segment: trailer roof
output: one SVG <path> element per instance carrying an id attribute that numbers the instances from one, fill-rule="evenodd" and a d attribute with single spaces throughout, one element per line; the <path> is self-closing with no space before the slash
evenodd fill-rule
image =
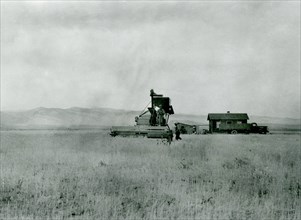
<path id="1" fill-rule="evenodd" d="M 209 113 L 207 119 L 208 120 L 248 120 L 249 118 L 247 114 L 248 113 Z"/>

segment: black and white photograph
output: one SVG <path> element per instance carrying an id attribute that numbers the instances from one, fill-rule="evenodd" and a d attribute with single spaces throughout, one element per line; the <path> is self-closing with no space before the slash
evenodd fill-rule
<path id="1" fill-rule="evenodd" d="M 188 220 L 301 220 L 301 113 L 300 0 L 123 0 L 13 0 L 0 0 L 0 7 L 0 68 L 0 219 L 7 220 L 91 220 L 95 219 L 108 220 L 161 220 L 165 219 Z"/>

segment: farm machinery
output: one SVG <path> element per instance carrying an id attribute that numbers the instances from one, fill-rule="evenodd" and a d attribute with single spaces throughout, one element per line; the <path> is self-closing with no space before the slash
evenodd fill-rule
<path id="1" fill-rule="evenodd" d="M 230 134 L 245 133 L 247 134 L 252 133 L 262 134 L 266 134 L 269 132 L 267 126 L 258 126 L 257 123 L 253 122 L 253 123 L 232 124 L 225 124 L 221 123 L 219 129 L 220 132 L 226 132 Z"/>
<path id="2" fill-rule="evenodd" d="M 267 126 L 260 126 L 253 122 L 254 123 L 248 123 L 247 120 L 249 120 L 247 113 L 230 113 L 229 111 L 226 113 L 209 113 L 207 119 L 208 121 L 209 119 L 209 132 L 212 133 L 227 133 L 231 134 L 244 133 L 248 134 L 250 133 L 254 133 L 265 134 L 269 132 Z"/>
<path id="3" fill-rule="evenodd" d="M 135 118 L 136 125 L 132 126 L 112 126 L 110 134 L 112 136 L 125 136 L 123 137 L 132 136 L 144 136 L 150 138 L 166 139 L 171 143 L 173 136 L 173 131 L 169 128 L 168 124 L 169 116 L 174 113 L 172 105 L 170 105 L 170 97 L 165 97 L 161 94 L 156 94 L 152 88 L 150 92 L 151 101 L 150 102 L 151 106 L 144 110 L 143 110 L 141 114 Z"/>

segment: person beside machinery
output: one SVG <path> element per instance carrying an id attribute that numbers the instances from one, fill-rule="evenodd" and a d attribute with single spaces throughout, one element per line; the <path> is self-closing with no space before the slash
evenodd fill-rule
<path id="1" fill-rule="evenodd" d="M 180 132 L 181 133 L 176 124 L 175 131 L 176 136 L 175 139 L 178 140 L 182 140 L 180 136 Z"/>

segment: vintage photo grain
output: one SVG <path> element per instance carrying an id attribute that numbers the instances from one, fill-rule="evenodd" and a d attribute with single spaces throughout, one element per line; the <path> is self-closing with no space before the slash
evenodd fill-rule
<path id="1" fill-rule="evenodd" d="M 254 1 L 250 0 L 196 1 L 38 1 L 11 1 L 1 0 L 1 76 L 0 187 L 0 219 L 80 219 L 84 220 L 97 219 L 176 219 L 180 220 L 199 219 L 239 220 L 244 219 L 301 219 L 301 154 L 300 89 L 300 1 Z"/>

